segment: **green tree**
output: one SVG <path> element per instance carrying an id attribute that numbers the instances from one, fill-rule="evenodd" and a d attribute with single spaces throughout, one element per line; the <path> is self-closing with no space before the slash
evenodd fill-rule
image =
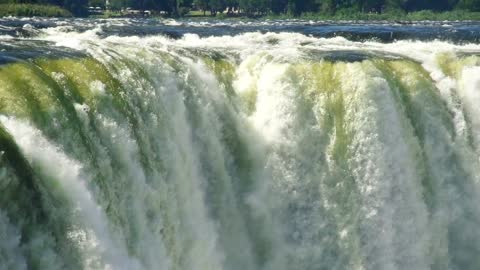
<path id="1" fill-rule="evenodd" d="M 277 14 L 282 13 L 286 13 L 287 11 L 288 0 L 272 0 L 271 4 L 271 8 L 270 9 L 273 13 Z"/>
<path id="2" fill-rule="evenodd" d="M 103 0 L 90 0 L 88 3 L 89 6 L 98 7 L 105 7 L 105 1 Z"/>
<path id="3" fill-rule="evenodd" d="M 316 0 L 316 4 L 318 5 L 319 9 L 322 13 L 331 15 L 335 13 L 337 6 L 337 1 L 333 0 Z"/>
<path id="4" fill-rule="evenodd" d="M 221 12 L 226 8 L 226 4 L 225 0 L 209 0 L 209 5 L 211 12 L 212 15 L 216 15 L 217 12 Z"/>
<path id="5" fill-rule="evenodd" d="M 206 12 L 209 8 L 209 0 L 194 0 L 193 4 L 194 4 L 196 8 L 201 9 L 204 13 L 205 16 Z"/>
<path id="6" fill-rule="evenodd" d="M 385 2 L 384 0 L 361 0 L 363 1 L 359 1 L 359 9 L 364 12 L 381 12 L 384 6 Z"/>
<path id="7" fill-rule="evenodd" d="M 480 0 L 460 0 L 457 5 L 457 8 L 472 11 L 480 11 Z"/>
<path id="8" fill-rule="evenodd" d="M 87 8 L 88 4 L 88 0 L 64 0 L 63 5 L 64 8 L 70 11 L 73 15 L 81 17 L 87 16 L 88 14 Z"/>
<path id="9" fill-rule="evenodd" d="M 385 10 L 390 11 L 394 11 L 403 10 L 404 8 L 405 0 L 386 0 L 385 3 Z"/>

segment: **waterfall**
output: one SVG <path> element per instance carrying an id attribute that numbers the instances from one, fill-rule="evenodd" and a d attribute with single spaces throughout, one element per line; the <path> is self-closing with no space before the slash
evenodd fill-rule
<path id="1" fill-rule="evenodd" d="M 71 55 L 46 55 L 0 64 L 0 269 L 211 270 L 319 270 L 477 269 L 480 262 L 480 64 L 479 44 L 456 45 L 445 41 L 398 41 L 390 43 L 371 41 L 350 41 L 341 37 L 319 38 L 296 33 L 245 33 L 233 36 L 201 37 L 192 33 L 175 40 L 162 35 L 144 36 L 102 36 L 99 28 L 79 32 L 60 26 L 41 30 L 35 40 L 77 52 Z"/>

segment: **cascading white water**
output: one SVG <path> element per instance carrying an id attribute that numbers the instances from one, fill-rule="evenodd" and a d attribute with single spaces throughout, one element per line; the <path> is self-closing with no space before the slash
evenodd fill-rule
<path id="1" fill-rule="evenodd" d="M 479 264 L 480 241 L 479 142 L 480 45 L 456 45 L 439 41 L 425 42 L 399 41 L 394 43 L 354 42 L 342 38 L 322 39 L 291 33 L 250 33 L 229 37 L 200 37 L 190 34 L 176 40 L 160 36 L 100 37 L 100 29 L 77 33 L 58 27 L 46 29 L 36 38 L 85 53 L 84 57 L 37 59 L 30 62 L 9 63 L 0 67 L 0 189 L 5 196 L 0 202 L 0 269 L 173 269 L 177 270 L 310 269 L 475 269 Z"/>

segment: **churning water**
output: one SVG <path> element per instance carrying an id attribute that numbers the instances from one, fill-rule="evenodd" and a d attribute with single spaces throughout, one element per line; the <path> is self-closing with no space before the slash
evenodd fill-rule
<path id="1" fill-rule="evenodd" d="M 0 21 L 0 270 L 46 269 L 167 270 L 480 270 L 480 23 L 361 24 L 301 21 L 205 21 L 6 19 Z"/>

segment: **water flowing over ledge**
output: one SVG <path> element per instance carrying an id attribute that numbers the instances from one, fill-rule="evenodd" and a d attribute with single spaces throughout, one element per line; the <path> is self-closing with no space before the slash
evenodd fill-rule
<path id="1" fill-rule="evenodd" d="M 375 40 L 386 43 L 401 40 L 410 40 L 425 41 L 440 40 L 458 43 L 480 43 L 480 23 L 476 21 L 346 21 L 322 21 L 298 19 L 278 20 L 271 20 L 227 19 L 223 20 L 207 19 L 183 19 L 179 20 L 169 19 L 85 19 L 22 18 L 9 17 L 0 19 L 0 39 L 15 37 L 35 37 L 43 29 L 63 29 L 67 31 L 83 32 L 96 28 L 101 29 L 100 35 L 104 37 L 113 35 L 122 36 L 137 36 L 164 35 L 175 39 L 180 38 L 186 34 L 194 33 L 202 37 L 214 36 L 235 35 L 253 32 L 270 33 L 298 33 L 319 38 L 343 37 L 353 41 Z"/>
<path id="2" fill-rule="evenodd" d="M 298 33 L 249 32 L 233 36 L 186 34 L 174 39 L 163 35 L 105 35 L 104 28 L 90 25 L 81 31 L 69 25 L 38 28 L 28 37 L 0 38 L 2 62 L 0 69 L 0 257 L 0 269 L 120 269 L 131 270 L 170 269 L 182 270 L 375 269 L 478 269 L 480 246 L 480 44 L 459 44 L 443 41 L 354 41 L 342 37 L 321 38 Z"/>

